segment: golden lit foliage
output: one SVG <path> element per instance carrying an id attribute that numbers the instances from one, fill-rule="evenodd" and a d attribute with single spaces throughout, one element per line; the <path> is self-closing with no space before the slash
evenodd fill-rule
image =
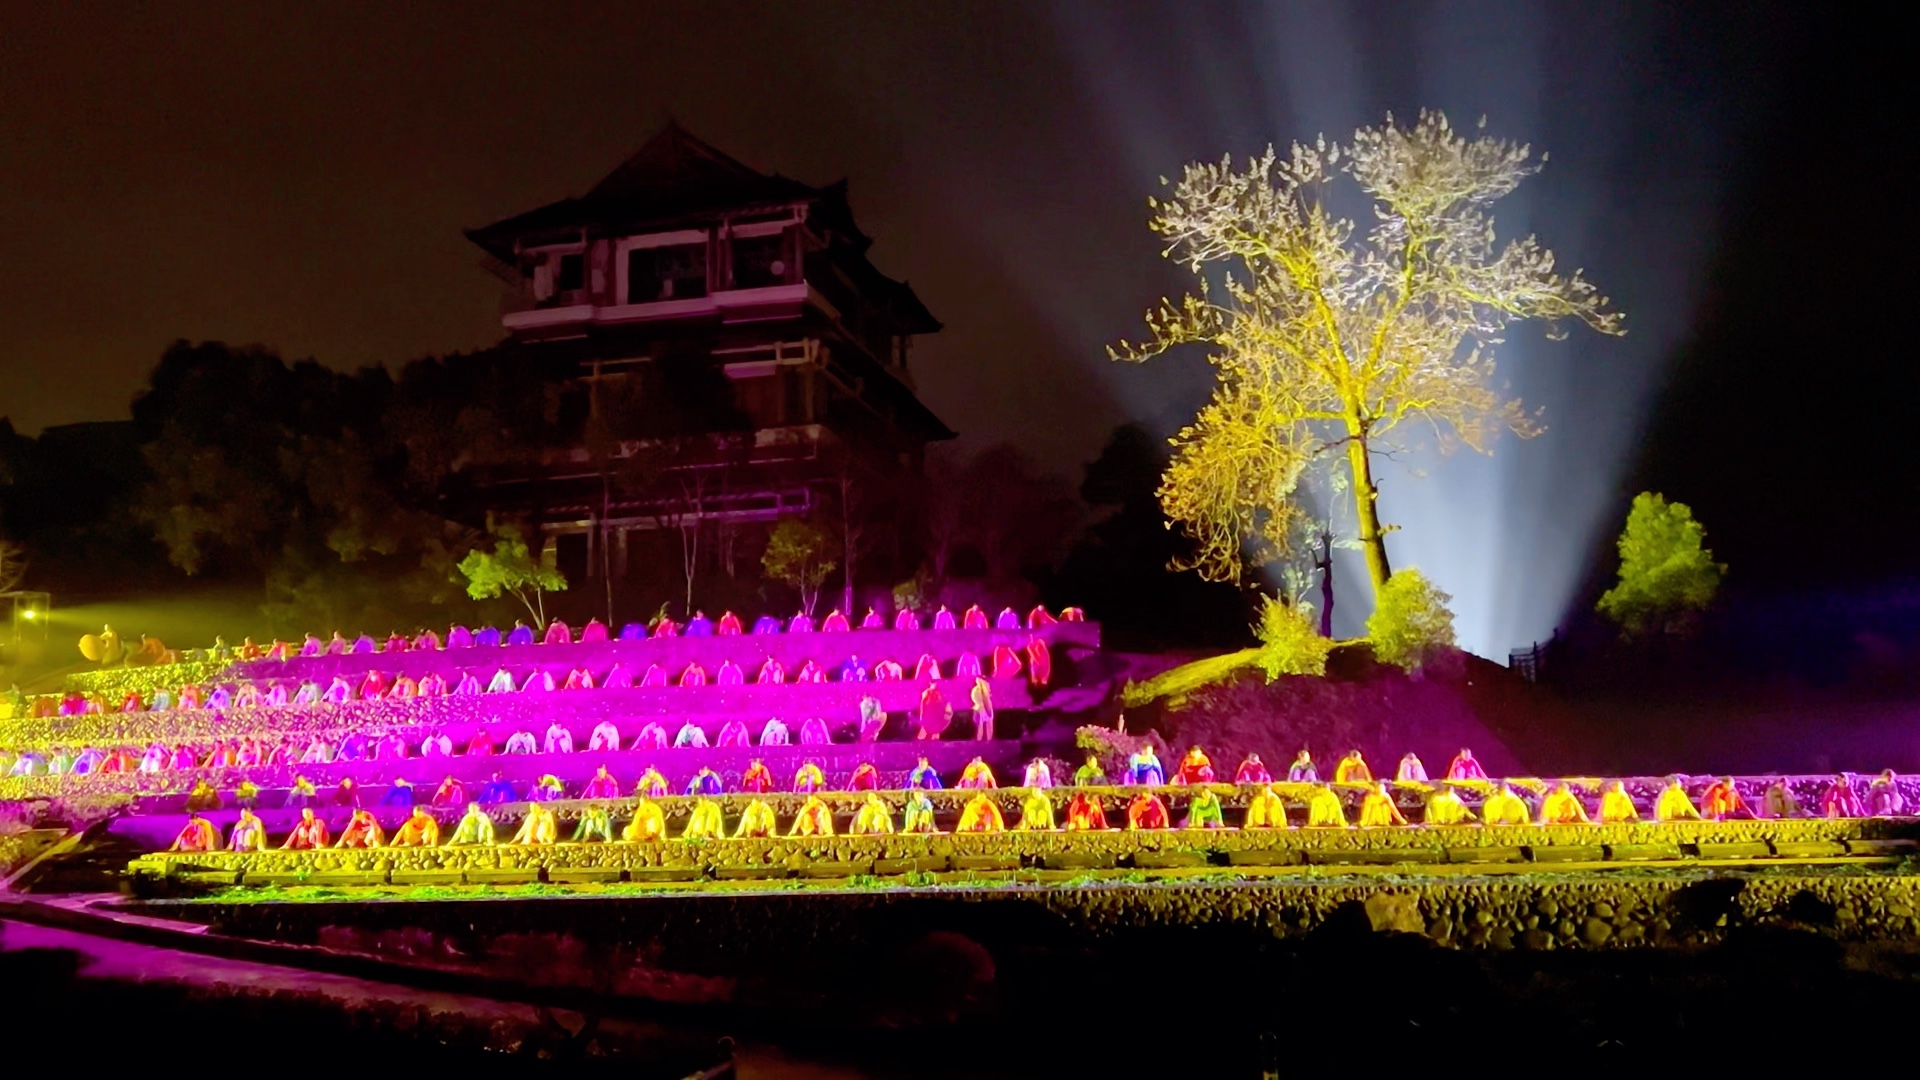
<path id="1" fill-rule="evenodd" d="M 1457 442 L 1482 451 L 1502 428 L 1527 436 L 1536 430 L 1519 404 L 1493 385 L 1495 349 L 1506 326 L 1518 319 L 1544 319 L 1556 337 L 1564 320 L 1577 320 L 1608 334 L 1623 333 L 1621 317 L 1579 272 L 1562 276 L 1551 253 L 1532 236 L 1498 245 L 1490 205 L 1540 168 L 1526 145 L 1456 133 L 1440 112 L 1422 112 L 1416 125 L 1361 129 L 1348 144 L 1294 145 L 1284 158 L 1272 149 L 1247 163 L 1191 164 L 1164 199 L 1151 199 L 1151 228 L 1166 240 L 1165 253 L 1200 277 L 1196 292 L 1148 312 L 1146 340 L 1110 348 L 1113 359 L 1139 362 L 1186 343 L 1209 345 L 1218 380 L 1210 404 L 1172 440 L 1176 454 L 1160 488 L 1163 508 L 1198 544 L 1189 566 L 1211 580 L 1239 580 L 1245 569 L 1286 553 L 1298 481 L 1309 464 L 1331 450 L 1344 450 L 1362 546 L 1376 592 L 1390 577 L 1369 454 L 1404 420 L 1424 419 L 1444 449 Z M 1365 234 L 1324 207 L 1322 193 L 1343 174 L 1371 199 L 1375 222 Z M 1205 275 L 1216 267 L 1225 271 L 1216 287 Z"/>
<path id="2" fill-rule="evenodd" d="M 1618 544 L 1621 560 L 1618 583 L 1601 597 L 1596 608 L 1631 637 L 1674 630 L 1678 622 L 1705 609 L 1711 602 L 1727 567 L 1713 561 L 1712 552 L 1704 547 L 1704 529 L 1686 504 L 1667 502 L 1661 494 L 1644 492 L 1635 497 Z"/>
<path id="3" fill-rule="evenodd" d="M 1446 606 L 1451 597 L 1436 587 L 1416 569 L 1406 568 L 1393 574 L 1377 594 L 1375 609 L 1367 621 L 1367 632 L 1377 659 L 1413 671 L 1419 669 L 1435 649 L 1454 646 L 1453 614 Z"/>
<path id="4" fill-rule="evenodd" d="M 1259 663 L 1269 681 L 1284 675 L 1324 675 L 1328 656 L 1334 644 L 1330 639 L 1321 636 L 1315 623 L 1311 606 L 1301 603 L 1289 605 L 1269 596 L 1264 598 L 1259 625 L 1255 629 L 1261 643 Z"/>

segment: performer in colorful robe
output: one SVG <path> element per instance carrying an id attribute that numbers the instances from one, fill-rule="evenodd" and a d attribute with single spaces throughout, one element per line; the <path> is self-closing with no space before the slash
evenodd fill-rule
<path id="1" fill-rule="evenodd" d="M 480 793 L 479 802 L 489 805 L 518 801 L 518 795 L 512 783 L 504 779 L 500 773 L 495 772 Z"/>
<path id="2" fill-rule="evenodd" d="M 685 790 L 686 794 L 692 796 L 718 796 L 723 792 L 720 778 L 711 768 L 703 767 L 690 778 Z"/>
<path id="3" fill-rule="evenodd" d="M 325 822 L 317 817 L 311 808 L 302 808 L 301 818 L 282 845 L 285 850 L 308 850 L 325 848 L 329 845 L 330 839 Z"/>
<path id="4" fill-rule="evenodd" d="M 1590 820 L 1583 802 L 1571 789 L 1567 782 L 1561 780 L 1543 799 L 1538 818 L 1540 825 L 1557 825 L 1588 824 Z"/>
<path id="5" fill-rule="evenodd" d="M 648 799 L 642 798 L 637 803 L 633 819 L 622 829 L 621 840 L 632 842 L 648 842 L 665 840 L 667 836 L 665 817 L 659 806 Z"/>
<path id="6" fill-rule="evenodd" d="M 905 676 L 904 668 L 898 662 L 891 659 L 886 659 L 877 663 L 873 670 L 873 681 L 901 681 Z"/>
<path id="7" fill-rule="evenodd" d="M 649 766 L 640 777 L 632 791 L 635 796 L 643 798 L 661 798 L 667 795 L 669 788 L 663 775 L 656 768 Z"/>
<path id="8" fill-rule="evenodd" d="M 595 688 L 595 681 L 590 671 L 583 667 L 577 667 L 571 670 L 561 686 L 561 690 L 579 690 Z"/>
<path id="9" fill-rule="evenodd" d="M 1200 787 L 1189 800 L 1187 812 L 1182 824 L 1183 829 L 1216 829 L 1225 828 L 1222 806 L 1218 795 L 1210 789 Z"/>
<path id="10" fill-rule="evenodd" d="M 996 645 L 993 651 L 993 661 L 992 678 L 997 680 L 1018 678 L 1024 666 L 1015 652 L 1009 645 Z"/>
<path id="11" fill-rule="evenodd" d="M 1488 826 L 1511 825 L 1527 825 L 1531 823 L 1530 809 L 1525 801 L 1505 782 L 1488 795 L 1482 805 L 1482 820 Z"/>
<path id="12" fill-rule="evenodd" d="M 482 809 L 480 803 L 471 802 L 448 843 L 453 846 L 481 845 L 492 846 L 496 841 L 493 820 Z"/>
<path id="13" fill-rule="evenodd" d="M 354 811 L 348 823 L 342 832 L 335 846 L 344 849 L 362 849 L 375 848 L 384 846 L 384 833 L 378 822 L 368 810 L 361 809 Z"/>
<path id="14" fill-rule="evenodd" d="M 527 813 L 510 843 L 516 845 L 545 845 L 558 843 L 558 825 L 553 810 L 541 804 L 534 803 L 529 805 Z"/>
<path id="15" fill-rule="evenodd" d="M 634 684 L 632 672 L 624 663 L 616 662 L 610 668 L 601 684 L 604 689 L 622 689 L 631 688 Z"/>
<path id="16" fill-rule="evenodd" d="M 1306 825 L 1311 828 L 1346 828 L 1348 824 L 1339 794 L 1326 784 L 1317 784 L 1307 803 L 1308 819 Z"/>
<path id="17" fill-rule="evenodd" d="M 920 790 L 912 790 L 907 794 L 903 810 L 902 833 L 913 834 L 932 834 L 940 831 L 935 820 L 935 811 L 931 800 L 925 792 Z"/>
<path id="18" fill-rule="evenodd" d="M 657 663 L 651 663 L 641 678 L 641 687 L 646 688 L 664 687 L 668 685 L 668 678 L 664 669 Z"/>
<path id="19" fill-rule="evenodd" d="M 1703 818 L 1707 820 L 1720 821 L 1735 819 L 1749 819 L 1754 816 L 1736 788 L 1731 777 L 1723 777 L 1710 784 L 1703 792 L 1700 807 Z"/>
<path id="20" fill-rule="evenodd" d="M 597 840 L 601 842 L 612 842 L 613 836 L 610 810 L 605 805 L 589 805 L 583 809 L 572 835 L 572 843 L 583 843 Z"/>
<path id="21" fill-rule="evenodd" d="M 1602 824 L 1621 824 L 1638 822 L 1640 818 L 1639 812 L 1632 799 L 1625 790 L 1624 782 L 1616 779 L 1609 782 L 1603 790 L 1600 808 L 1600 820 Z"/>
<path id="22" fill-rule="evenodd" d="M 777 659 L 770 658 L 763 663 L 756 676 L 756 683 L 760 685 L 780 685 L 786 683 L 786 673 L 784 665 Z"/>
<path id="23" fill-rule="evenodd" d="M 1003 817 L 991 797 L 982 792 L 971 798 L 964 806 L 955 833 L 997 833 L 1005 830 Z"/>
<path id="24" fill-rule="evenodd" d="M 430 756 L 447 757 L 452 755 L 453 745 L 452 740 L 442 732 L 436 731 L 429 733 L 423 740 L 420 747 L 421 756 Z"/>
<path id="25" fill-rule="evenodd" d="M 968 685 L 975 679 L 981 677 L 983 670 L 978 656 L 971 651 L 963 651 L 956 660 L 954 666 L 954 678 L 958 681 Z"/>
<path id="26" fill-rule="evenodd" d="M 770 615 L 762 615 L 755 622 L 752 632 L 756 634 L 777 634 L 781 632 L 781 622 L 777 617 Z"/>
<path id="27" fill-rule="evenodd" d="M 731 685 L 735 686 L 744 684 L 744 676 L 741 668 L 732 659 L 726 659 L 716 671 L 715 680 L 716 685 L 727 686 Z"/>
<path id="28" fill-rule="evenodd" d="M 395 832 L 392 843 L 393 847 L 437 847 L 440 840 L 440 828 L 438 822 L 425 806 L 416 806 L 409 817 Z"/>
<path id="29" fill-rule="evenodd" d="M 702 687 L 708 684 L 708 677 L 704 668 L 697 662 L 692 662 L 684 669 L 677 683 L 682 687 Z"/>
<path id="30" fill-rule="evenodd" d="M 1884 771 L 1870 783 L 1867 802 L 1868 812 L 1875 817 L 1897 817 L 1906 815 L 1906 802 L 1899 789 L 1896 774 L 1890 769 Z"/>
<path id="31" fill-rule="evenodd" d="M 589 751 L 621 750 L 622 740 L 617 725 L 610 719 L 601 722 L 593 728 L 588 746 Z"/>
<path id="32" fill-rule="evenodd" d="M 447 649 L 474 647 L 474 639 L 472 631 L 463 625 L 456 624 L 449 629 L 445 642 Z"/>
<path id="33" fill-rule="evenodd" d="M 1336 764 L 1333 781 L 1337 784 L 1349 783 L 1356 784 L 1369 784 L 1373 782 L 1373 778 L 1360 750 L 1356 749 L 1352 750 Z"/>
<path id="34" fill-rule="evenodd" d="M 218 792 L 205 778 L 197 781 L 189 793 L 186 802 L 187 809 L 191 812 L 221 808 L 224 802 Z"/>
<path id="35" fill-rule="evenodd" d="M 1272 777 L 1257 753 L 1249 753 L 1236 769 L 1234 780 L 1235 785 L 1265 785 L 1272 783 Z"/>
<path id="36" fill-rule="evenodd" d="M 502 635 L 498 627 L 484 626 L 473 631 L 473 645 L 477 648 L 499 647 L 502 643 Z"/>
<path id="37" fill-rule="evenodd" d="M 818 795 L 810 795 L 799 810 L 789 831 L 789 837 L 831 837 L 834 833 L 832 811 Z"/>
<path id="38" fill-rule="evenodd" d="M 1317 783 L 1319 779 L 1315 765 L 1308 750 L 1301 749 L 1288 770 L 1287 779 L 1288 783 Z"/>
<path id="39" fill-rule="evenodd" d="M 745 723 L 740 718 L 733 718 L 723 724 L 715 741 L 715 747 L 736 749 L 749 747 L 751 743 L 749 733 Z"/>
<path id="40" fill-rule="evenodd" d="M 939 680 L 943 677 L 939 663 L 932 655 L 924 653 L 916 663 L 914 674 L 914 680 Z"/>
<path id="41" fill-rule="evenodd" d="M 886 722 L 888 715 L 878 699 L 871 696 L 864 696 L 859 703 L 860 718 L 858 729 L 858 740 L 864 743 L 877 742 Z"/>
<path id="42" fill-rule="evenodd" d="M 826 790 L 826 784 L 823 771 L 815 762 L 807 761 L 797 770 L 793 783 L 793 791 L 797 793 L 810 793 Z"/>
<path id="43" fill-rule="evenodd" d="M 856 767 L 847 785 L 847 790 L 854 791 L 871 791 L 879 788 L 879 774 L 877 768 L 870 762 L 862 762 Z"/>
<path id="44" fill-rule="evenodd" d="M 606 623 L 594 617 L 583 628 L 578 640 L 583 643 L 606 642 L 609 638 L 609 629 Z"/>
<path id="45" fill-rule="evenodd" d="M 1029 789 L 1038 790 L 1050 789 L 1053 785 L 1050 768 L 1045 759 L 1036 757 L 1026 766 L 1022 786 Z"/>
<path id="46" fill-rule="evenodd" d="M 676 734 L 673 745 L 677 748 L 707 748 L 709 744 L 703 729 L 692 720 L 687 720 Z"/>
<path id="47" fill-rule="evenodd" d="M 1213 783 L 1214 771 L 1209 758 L 1199 745 L 1193 745 L 1182 759 L 1174 774 L 1174 783 L 1186 785 Z"/>
<path id="48" fill-rule="evenodd" d="M 965 767 L 955 786 L 960 789 L 992 789 L 997 787 L 997 782 L 989 765 L 980 757 L 976 756 Z"/>
<path id="49" fill-rule="evenodd" d="M 1083 791 L 1076 791 L 1069 799 L 1066 810 L 1066 826 L 1067 831 L 1104 830 L 1108 828 L 1103 807 L 1098 797 Z"/>
<path id="50" fill-rule="evenodd" d="M 528 794 L 528 800 L 532 802 L 547 802 L 565 797 L 563 783 L 554 774 L 545 774 L 538 779 Z"/>
<path id="51" fill-rule="evenodd" d="M 808 633 L 814 630 L 813 619 L 803 611 L 794 615 L 787 625 L 787 633 Z"/>
<path id="52" fill-rule="evenodd" d="M 704 610 L 696 610 L 693 616 L 688 622 L 685 629 L 687 637 L 701 637 L 712 636 L 715 631 L 715 626 L 712 620 L 704 614 Z"/>
<path id="53" fill-rule="evenodd" d="M 918 614 L 910 609 L 902 609 L 896 613 L 893 623 L 893 629 L 897 631 L 917 631 L 922 628 Z"/>
<path id="54" fill-rule="evenodd" d="M 1104 786 L 1107 782 L 1107 777 L 1096 754 L 1089 752 L 1083 765 L 1076 769 L 1073 778 L 1074 786 Z"/>
<path id="55" fill-rule="evenodd" d="M 483 692 L 483 688 L 476 675 L 470 671 L 464 671 L 452 690 L 453 696 L 474 696 Z"/>
<path id="56" fill-rule="evenodd" d="M 1454 788 L 1442 784 L 1429 791 L 1426 797 L 1422 823 L 1432 826 L 1443 826 L 1462 825 L 1474 821 L 1475 817 Z"/>
<path id="57" fill-rule="evenodd" d="M 1127 773 L 1125 782 L 1132 785 L 1153 786 L 1160 786 L 1165 784 L 1164 770 L 1153 748 L 1149 745 L 1140 748 L 1129 756 Z"/>
<path id="58" fill-rule="evenodd" d="M 956 629 L 956 620 L 954 615 L 945 605 L 941 605 L 933 616 L 932 627 L 936 631 Z"/>
<path id="59" fill-rule="evenodd" d="M 830 731 L 824 719 L 816 716 L 807 718 L 801 725 L 800 738 L 800 745 L 828 745 L 832 742 Z"/>
<path id="60" fill-rule="evenodd" d="M 695 840 L 721 840 L 725 835 L 723 812 L 719 804 L 711 799 L 701 798 L 694 805 L 682 835 L 684 839 Z"/>
<path id="61" fill-rule="evenodd" d="M 1852 785 L 1852 778 L 1845 773 L 1837 775 L 1822 797 L 1822 814 L 1828 818 L 1857 818 L 1866 816 L 1864 808 Z"/>
<path id="62" fill-rule="evenodd" d="M 1127 827 L 1128 831 L 1163 830 L 1170 827 L 1168 810 L 1164 802 L 1152 793 L 1143 791 L 1135 795 L 1127 807 Z"/>
<path id="63" fill-rule="evenodd" d="M 1374 828 L 1407 825 L 1406 821 L 1395 803 L 1384 782 L 1379 782 L 1363 796 L 1359 812 L 1357 824 L 1363 828 Z"/>
<path id="64" fill-rule="evenodd" d="M 260 818 L 250 809 L 243 808 L 238 819 L 229 834 L 228 849 L 237 852 L 253 852 L 267 850 L 265 827 Z"/>
<path id="65" fill-rule="evenodd" d="M 889 807 L 877 794 L 869 792 L 865 800 L 857 810 L 849 831 L 853 835 L 891 835 L 894 831 L 894 825 Z"/>
<path id="66" fill-rule="evenodd" d="M 663 750 L 668 747 L 669 741 L 663 726 L 657 721 L 649 721 L 642 728 L 630 748 L 634 750 Z"/>
<path id="67" fill-rule="evenodd" d="M 1429 778 L 1422 762 L 1416 754 L 1408 753 L 1399 762 L 1396 773 L 1396 780 L 1400 782 L 1425 784 Z"/>
<path id="68" fill-rule="evenodd" d="M 511 646 L 532 645 L 535 641 L 534 631 L 522 620 L 516 620 L 514 627 L 506 635 L 505 644 Z"/>
<path id="69" fill-rule="evenodd" d="M 770 746 L 784 746 L 789 745 L 789 729 L 779 717 L 771 717 L 763 727 L 758 743 L 763 747 Z"/>
<path id="70" fill-rule="evenodd" d="M 916 737 L 920 739 L 937 739 L 952 721 L 953 709 L 937 681 L 929 684 L 921 695 L 918 711 L 918 733 Z"/>
<path id="71" fill-rule="evenodd" d="M 874 607 L 869 607 L 860 624 L 861 630 L 879 630 L 885 628 L 885 620 Z"/>
<path id="72" fill-rule="evenodd" d="M 1670 777 L 1666 787 L 1660 792 L 1656 802 L 1655 817 L 1658 822 L 1695 821 L 1700 820 L 1700 814 L 1689 797 L 1679 777 Z"/>
<path id="73" fill-rule="evenodd" d="M 449 688 L 446 679 L 439 672 L 429 672 L 421 677 L 417 685 L 418 695 L 423 698 L 437 698 L 447 696 Z"/>
<path id="74" fill-rule="evenodd" d="M 1481 765 L 1474 757 L 1470 749 L 1462 748 L 1450 762 L 1447 772 L 1447 780 L 1487 780 L 1487 775 Z"/>
<path id="75" fill-rule="evenodd" d="M 910 772 L 908 778 L 908 787 L 914 789 L 939 789 L 943 785 L 938 773 L 929 763 L 928 759 L 923 756 L 918 759 L 916 766 Z"/>
<path id="76" fill-rule="evenodd" d="M 620 785 L 610 774 L 606 766 L 598 766 L 596 773 L 587 783 L 582 791 L 581 797 L 588 799 L 611 799 L 620 797 Z"/>
<path id="77" fill-rule="evenodd" d="M 571 733 L 565 725 L 557 720 L 550 725 L 545 734 L 544 752 L 548 754 L 565 753 L 572 753 L 574 749 Z"/>
<path id="78" fill-rule="evenodd" d="M 1047 686 L 1051 680 L 1051 660 L 1049 648 L 1045 640 L 1034 636 L 1027 642 L 1026 649 L 1028 661 L 1028 676 L 1030 684 L 1035 687 Z"/>
<path id="79" fill-rule="evenodd" d="M 821 631 L 826 632 L 845 632 L 851 629 L 847 618 L 839 609 L 835 608 L 822 620 Z"/>
<path id="80" fill-rule="evenodd" d="M 1022 798 L 1021 807 L 1021 819 L 1017 827 L 1019 831 L 1052 831 L 1055 827 L 1054 809 L 1051 801 L 1043 789 L 1029 788 Z"/>
<path id="81" fill-rule="evenodd" d="M 973 679 L 970 695 L 975 741 L 985 741 L 993 739 L 995 711 L 990 684 L 986 679 L 977 676 Z"/>
<path id="82" fill-rule="evenodd" d="M 431 805 L 437 808 L 451 808 L 468 801 L 463 782 L 450 775 L 445 777 L 442 783 L 436 790 L 431 800 Z"/>

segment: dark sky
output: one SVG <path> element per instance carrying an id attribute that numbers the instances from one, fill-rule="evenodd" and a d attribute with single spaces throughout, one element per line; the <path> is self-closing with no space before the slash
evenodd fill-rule
<path id="1" fill-rule="evenodd" d="M 1782 342 L 1847 351 L 1854 401 L 1888 402 L 1893 309 L 1823 320 L 1814 309 L 1868 292 L 1898 308 L 1892 291 L 1871 281 L 1813 296 L 1787 282 L 1840 280 L 1839 261 L 1911 227 L 1911 213 L 1877 207 L 1896 194 L 1862 172 L 1895 165 L 1888 138 L 1911 127 L 1879 54 L 1813 14 L 1762 5 L 1397 4 L 336 4 L 43 5 L 10 14 L 0 50 L 0 411 L 22 428 L 118 416 L 169 339 L 256 342 L 344 367 L 483 346 L 497 338 L 497 291 L 459 231 L 587 188 L 669 117 L 750 164 L 816 183 L 844 177 L 881 269 L 909 280 L 948 328 L 916 354 L 922 394 L 972 445 L 1012 438 L 1068 474 L 1093 455 L 1111 425 L 1133 415 L 1168 430 L 1197 404 L 1205 366 L 1193 357 L 1142 370 L 1108 364 L 1101 346 L 1136 330 L 1147 303 L 1178 285 L 1144 228 L 1144 198 L 1183 162 L 1331 133 L 1431 105 L 1552 152 L 1550 168 L 1502 208 L 1502 228 L 1535 231 L 1615 296 L 1633 328 L 1627 340 L 1514 334 L 1505 377 L 1547 416 L 1548 435 L 1496 454 L 1389 468 L 1383 499 L 1399 561 L 1420 564 L 1456 595 L 1465 643 L 1491 654 L 1549 630 L 1584 580 L 1635 483 L 1673 484 L 1748 561 L 1780 561 L 1804 541 L 1772 524 L 1781 512 L 1822 514 L 1813 428 L 1770 419 L 1807 399 Z M 1748 467 L 1759 439 L 1771 473 Z M 1771 500 L 1800 487 L 1796 512 Z"/>

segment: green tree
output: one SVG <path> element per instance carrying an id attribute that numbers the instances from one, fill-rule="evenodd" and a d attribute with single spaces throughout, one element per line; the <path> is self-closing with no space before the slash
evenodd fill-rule
<path id="1" fill-rule="evenodd" d="M 816 607 L 822 585 L 839 563 L 830 556 L 836 541 L 826 530 L 810 522 L 797 519 L 780 521 L 770 535 L 762 560 L 762 567 L 767 576 L 795 588 L 801 595 L 803 610 L 811 615 Z"/>
<path id="2" fill-rule="evenodd" d="M 1453 614 L 1446 605 L 1452 597 L 1436 587 L 1416 569 L 1408 568 L 1394 573 L 1379 591 L 1374 611 L 1367 621 L 1367 630 L 1376 658 L 1411 672 L 1420 669 L 1436 650 L 1454 646 Z"/>
<path id="3" fill-rule="evenodd" d="M 457 565 L 457 569 L 467 580 L 467 594 L 475 600 L 486 600 L 509 594 L 520 600 L 541 630 L 545 630 L 544 595 L 549 592 L 565 591 L 568 583 L 545 552 L 537 559 L 531 552 L 519 527 L 512 524 L 489 522 L 489 532 L 493 539 L 492 551 L 474 548 Z"/>
<path id="4" fill-rule="evenodd" d="M 1686 504 L 1667 501 L 1661 493 L 1643 492 L 1635 497 L 1617 545 L 1621 558 L 1618 583 L 1600 598 L 1596 609 L 1619 627 L 1629 639 L 1660 633 L 1677 633 L 1710 604 L 1727 569 L 1704 546 L 1704 529 Z"/>

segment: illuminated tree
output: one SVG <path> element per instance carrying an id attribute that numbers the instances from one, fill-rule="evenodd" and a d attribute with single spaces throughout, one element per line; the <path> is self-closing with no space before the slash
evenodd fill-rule
<path id="1" fill-rule="evenodd" d="M 1436 650 L 1454 646 L 1453 614 L 1446 606 L 1451 597 L 1436 587 L 1416 569 L 1408 568 L 1393 574 L 1377 592 L 1375 609 L 1367 622 L 1367 633 L 1377 659 L 1413 671 L 1419 669 Z"/>
<path id="2" fill-rule="evenodd" d="M 1644 492 L 1635 497 L 1617 545 L 1621 558 L 1618 583 L 1601 597 L 1596 608 L 1631 637 L 1676 631 L 1711 603 L 1727 567 L 1714 562 L 1711 551 L 1704 547 L 1704 529 L 1686 504 L 1668 502 L 1661 494 Z"/>
<path id="3" fill-rule="evenodd" d="M 1537 429 L 1518 402 L 1493 385 L 1496 347 L 1514 320 L 1545 319 L 1552 337 L 1571 319 L 1612 335 L 1623 332 L 1621 317 L 1582 275 L 1557 273 L 1554 256 L 1532 236 L 1497 246 L 1490 205 L 1540 168 L 1526 145 L 1458 134 L 1438 112 L 1422 112 L 1416 125 L 1361 129 L 1348 144 L 1294 145 L 1284 158 L 1271 149 L 1247 163 L 1190 164 L 1165 200 L 1150 200 L 1152 230 L 1166 240 L 1165 254 L 1201 277 L 1197 292 L 1148 312 L 1146 340 L 1110 349 L 1113 359 L 1140 362 L 1187 343 L 1208 345 L 1218 378 L 1211 402 L 1173 440 L 1176 454 L 1159 490 L 1165 511 L 1195 540 L 1198 550 L 1187 565 L 1211 580 L 1239 580 L 1245 569 L 1286 553 L 1297 522 L 1296 487 L 1309 467 L 1329 458 L 1343 464 L 1375 598 L 1391 577 L 1371 455 L 1394 448 L 1396 431 L 1407 421 L 1422 421 L 1446 449 L 1459 442 L 1483 453 L 1499 430 L 1531 436 Z M 1325 207 L 1322 195 L 1343 175 L 1371 200 L 1375 222 L 1364 234 Z M 1216 287 L 1206 275 L 1224 269 Z"/>
<path id="4" fill-rule="evenodd" d="M 1334 643 L 1319 632 L 1314 623 L 1312 607 L 1304 603 L 1287 604 L 1271 596 L 1263 598 L 1260 622 L 1254 629 L 1259 640 L 1258 662 L 1269 681 L 1283 675 L 1324 675 L 1328 656 Z"/>
<path id="5" fill-rule="evenodd" d="M 489 522 L 489 531 L 494 539 L 492 551 L 476 548 L 459 561 L 456 568 L 468 580 L 467 594 L 475 600 L 486 600 L 509 594 L 521 601 L 541 631 L 545 630 L 544 593 L 566 590 L 568 582 L 555 566 L 552 556 L 543 551 L 538 559 L 532 554 L 519 528 L 511 524 Z"/>
<path id="6" fill-rule="evenodd" d="M 771 533 L 762 560 L 762 567 L 767 576 L 793 587 L 800 593 L 803 609 L 809 616 L 815 610 L 822 584 L 839 564 L 829 556 L 835 545 L 835 540 L 826 530 L 803 520 L 788 519 L 779 522 Z"/>

